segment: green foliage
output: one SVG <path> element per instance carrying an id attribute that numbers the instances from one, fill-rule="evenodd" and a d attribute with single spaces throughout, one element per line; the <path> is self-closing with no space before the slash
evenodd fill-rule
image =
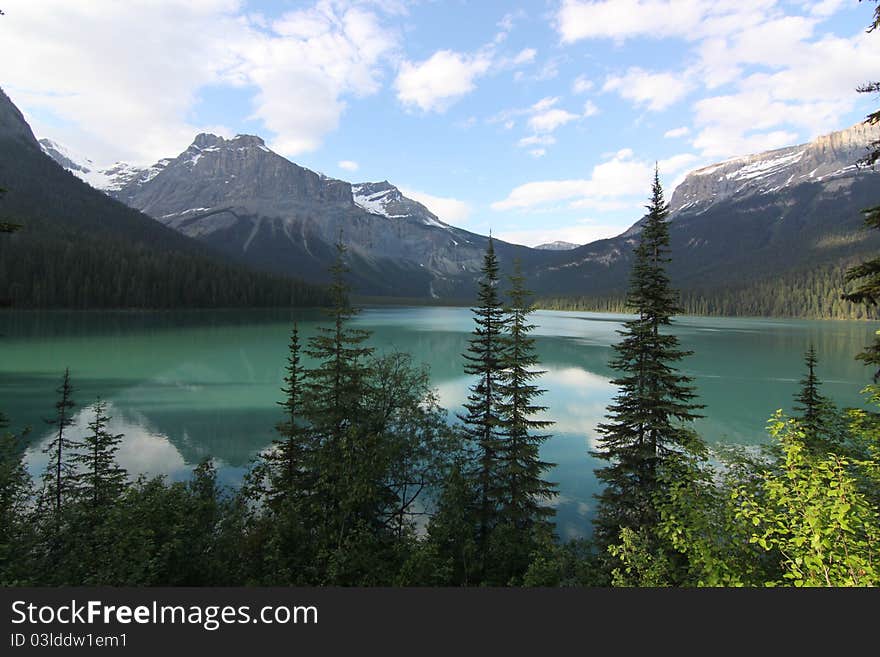
<path id="1" fill-rule="evenodd" d="M 71 411 L 75 406 L 72 396 L 73 388 L 70 379 L 69 369 L 65 369 L 61 384 L 56 391 L 58 399 L 55 405 L 55 416 L 45 422 L 54 427 L 56 432 L 53 438 L 42 451 L 50 456 L 43 477 L 43 503 L 51 506 L 56 519 L 60 519 L 63 504 L 74 491 L 76 478 L 75 469 L 75 451 L 80 445 L 68 437 L 65 432 L 73 423 Z"/>
<path id="2" fill-rule="evenodd" d="M 845 440 L 845 429 L 842 425 L 839 414 L 833 403 L 819 391 L 821 383 L 816 374 L 817 359 L 814 346 L 811 344 L 805 356 L 806 373 L 801 382 L 801 389 L 795 397 L 796 404 L 794 408 L 803 432 L 806 447 L 815 452 L 834 451 L 839 452 Z"/>
<path id="3" fill-rule="evenodd" d="M 649 535 L 659 519 L 656 497 L 663 487 L 660 472 L 666 462 L 683 453 L 700 454 L 703 448 L 701 439 L 684 424 L 697 418 L 694 392 L 689 378 L 678 373 L 672 365 L 690 353 L 679 349 L 677 338 L 664 331 L 679 310 L 665 270 L 668 257 L 669 233 L 665 219 L 668 212 L 658 174 L 655 174 L 652 197 L 635 256 L 627 303 L 638 316 L 626 322 L 620 334 L 623 340 L 614 346 L 616 355 L 610 366 L 622 374 L 612 382 L 619 390 L 608 410 L 607 421 L 597 426 L 600 437 L 594 455 L 608 464 L 596 470 L 597 478 L 604 484 L 594 525 L 599 546 L 608 547 L 616 542 L 622 528 L 629 528 L 638 536 L 642 529 Z"/>
<path id="4" fill-rule="evenodd" d="M 82 450 L 73 457 L 73 462 L 79 466 L 80 470 L 76 475 L 76 495 L 96 513 L 101 512 L 118 499 L 124 489 L 127 475 L 125 471 L 116 464 L 115 455 L 123 438 L 122 434 L 111 434 L 108 430 L 108 424 L 111 418 L 106 415 L 106 402 L 99 400 L 92 408 L 95 417 L 88 425 L 89 432 L 83 439 L 81 445 Z"/>
<path id="5" fill-rule="evenodd" d="M 763 494 L 760 499 L 740 490 L 733 493 L 741 504 L 739 515 L 744 521 L 753 525 L 750 541 L 769 551 L 778 551 L 781 555 L 781 576 L 764 582 L 769 586 L 792 584 L 796 586 L 873 586 L 880 584 L 880 525 L 876 508 L 860 489 L 850 470 L 876 470 L 876 462 L 847 459 L 832 453 L 821 457 L 812 456 L 804 445 L 804 435 L 797 423 L 775 417 L 769 431 L 782 443 L 783 457 L 779 472 L 764 472 L 762 484 Z"/>
<path id="6" fill-rule="evenodd" d="M 32 526 L 28 521 L 29 505 L 33 493 L 31 480 L 23 461 L 22 437 L 7 431 L 8 423 L 4 415 L 0 412 L 0 586 L 10 586 L 26 580 L 29 575 L 30 560 L 23 556 L 29 554 L 31 548 Z"/>
<path id="7" fill-rule="evenodd" d="M 544 372 L 535 369 L 538 364 L 534 338 L 530 335 L 535 327 L 529 320 L 532 312 L 531 293 L 525 288 L 525 280 L 517 260 L 510 281 L 509 302 L 505 311 L 507 331 L 504 336 L 504 347 L 499 365 L 502 400 L 499 406 L 499 416 L 501 421 L 498 484 L 500 494 L 499 523 L 493 532 L 490 563 L 495 565 L 493 579 L 503 582 L 518 582 L 528 567 L 537 544 L 547 544 L 545 538 L 552 535 L 551 519 L 555 510 L 546 503 L 556 494 L 555 485 L 544 479 L 545 473 L 554 465 L 541 460 L 539 450 L 549 436 L 541 432 L 552 425 L 551 421 L 535 419 L 536 415 L 544 412 L 547 408 L 536 403 L 544 391 L 534 383 Z"/>
<path id="8" fill-rule="evenodd" d="M 784 418 L 779 411 L 771 420 L 768 428 L 775 445 L 761 458 L 736 448 L 716 455 L 720 469 L 695 461 L 685 465 L 693 473 L 671 472 L 669 493 L 661 507 L 661 519 L 654 536 L 633 532 L 621 533 L 620 543 L 610 549 L 617 562 L 615 583 L 633 585 L 722 586 L 877 586 L 880 551 L 880 523 L 877 512 L 880 492 L 880 468 L 876 459 L 878 444 L 877 418 L 863 411 L 849 411 L 849 451 L 867 454 L 864 458 L 811 449 L 801 421 Z"/>
<path id="9" fill-rule="evenodd" d="M 489 535 L 498 520 L 497 513 L 501 500 L 499 468 L 503 454 L 502 435 L 504 420 L 502 413 L 504 386 L 501 375 L 507 344 L 504 337 L 507 324 L 499 292 L 499 264 L 490 238 L 481 271 L 476 305 L 472 310 L 475 326 L 465 355 L 465 373 L 477 378 L 469 389 L 469 394 L 464 406 L 466 412 L 459 416 L 463 423 L 463 432 L 474 454 L 473 478 L 479 499 L 477 540 L 481 567 L 486 564 Z"/>
<path id="10" fill-rule="evenodd" d="M 705 316 L 785 317 L 861 320 L 878 318 L 877 308 L 856 303 L 841 296 L 841 289 L 845 283 L 846 264 L 842 263 L 813 265 L 807 269 L 790 271 L 759 280 L 721 286 L 683 288 L 680 297 L 680 304 L 683 314 Z M 620 313 L 628 312 L 625 296 L 610 296 L 585 297 L 543 297 L 536 302 L 537 306 L 544 309 Z"/>

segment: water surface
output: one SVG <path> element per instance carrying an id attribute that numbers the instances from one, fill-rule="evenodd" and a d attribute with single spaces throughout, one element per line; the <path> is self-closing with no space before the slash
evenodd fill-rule
<path id="1" fill-rule="evenodd" d="M 0 408 L 12 419 L 13 427 L 33 426 L 33 443 L 27 454 L 32 472 L 39 474 L 46 459 L 39 449 L 50 437 L 43 419 L 52 415 L 55 391 L 65 366 L 70 368 L 77 405 L 77 431 L 83 431 L 90 417 L 81 410 L 100 396 L 110 403 L 113 430 L 126 435 L 118 458 L 131 473 L 164 474 L 173 479 L 185 478 L 194 464 L 206 457 L 216 458 L 223 481 L 236 485 L 251 458 L 273 439 L 290 328 L 296 319 L 306 339 L 323 319 L 318 311 L 194 311 L 167 313 L 85 312 L 1 312 L 0 322 Z M 683 317 L 674 325 L 683 347 L 696 352 L 682 363 L 682 370 L 694 378 L 706 416 L 696 426 L 708 441 L 755 445 L 767 441 L 763 426 L 777 408 L 789 409 L 803 373 L 803 353 L 811 343 L 816 346 L 824 392 L 841 405 L 861 405 L 860 389 L 870 380 L 870 371 L 853 358 L 872 338 L 875 324 L 860 322 Z M 559 484 L 557 525 L 562 538 L 588 534 L 597 485 L 588 451 L 596 438 L 595 428 L 613 394 L 613 371 L 607 366 L 624 315 L 543 311 L 535 314 L 537 345 L 546 374 L 541 381 L 548 418 L 557 422 L 541 456 L 557 465 L 549 477 Z M 356 324 L 373 332 L 372 345 L 379 351 L 401 350 L 428 364 L 443 405 L 454 415 L 466 397 L 469 378 L 462 374 L 462 357 L 473 322 L 467 308 L 377 307 L 365 309 Z"/>

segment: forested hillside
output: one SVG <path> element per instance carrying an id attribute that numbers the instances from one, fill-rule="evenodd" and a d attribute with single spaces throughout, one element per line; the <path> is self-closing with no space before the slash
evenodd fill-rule
<path id="1" fill-rule="evenodd" d="M 24 120 L 5 95 L 0 95 L 0 186 L 6 190 L 0 199 L 0 221 L 20 225 L 19 229 L 0 240 L 0 301 L 13 307 L 120 308 L 221 307 L 252 306 L 319 305 L 327 298 L 322 288 L 280 276 L 254 272 L 243 267 L 227 264 L 205 247 L 110 198 L 75 178 L 43 154 Z"/>
<path id="2" fill-rule="evenodd" d="M 682 292 L 680 302 L 685 313 L 692 315 L 758 317 L 783 317 L 821 319 L 847 319 L 852 320 L 877 319 L 878 313 L 875 308 L 853 303 L 843 298 L 842 292 L 845 288 L 845 270 L 857 262 L 848 260 L 840 264 L 831 264 L 799 270 L 754 282 L 702 289 L 690 289 Z M 536 302 L 541 309 L 607 312 L 626 312 L 626 303 L 623 295 L 601 296 L 543 297 Z"/>

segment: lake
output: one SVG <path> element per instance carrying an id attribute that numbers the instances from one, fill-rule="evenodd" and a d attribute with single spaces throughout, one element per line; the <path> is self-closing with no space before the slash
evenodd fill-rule
<path id="1" fill-rule="evenodd" d="M 291 324 L 296 319 L 306 339 L 323 319 L 316 310 L 167 312 L 0 312 L 0 408 L 11 418 L 13 428 L 34 427 L 27 460 L 34 475 L 41 473 L 46 457 L 40 451 L 51 434 L 42 419 L 52 415 L 56 389 L 65 366 L 70 368 L 77 410 L 76 431 L 83 432 L 90 415 L 81 411 L 99 396 L 109 401 L 113 432 L 126 434 L 118 459 L 132 473 L 164 474 L 175 480 L 187 477 L 192 466 L 206 457 L 215 458 L 222 482 L 235 486 L 253 456 L 272 440 Z M 777 408 L 789 409 L 803 373 L 803 353 L 812 342 L 816 347 L 824 393 L 841 405 L 862 406 L 861 391 L 872 373 L 853 357 L 872 339 L 876 324 L 862 322 L 680 317 L 673 326 L 684 348 L 695 351 L 680 367 L 695 380 L 706 417 L 695 426 L 708 441 L 757 445 L 767 440 L 763 426 Z M 541 455 L 556 466 L 548 478 L 558 483 L 557 524 L 561 538 L 588 535 L 597 485 L 588 451 L 614 390 L 610 383 L 615 373 L 607 366 L 624 315 L 543 311 L 535 313 L 537 344 L 545 374 L 541 380 L 548 417 L 556 422 Z M 466 397 L 469 378 L 462 374 L 462 357 L 473 322 L 467 308 L 421 307 L 369 307 L 357 318 L 357 326 L 373 331 L 372 345 L 379 351 L 402 350 L 429 365 L 440 399 L 452 418 Z"/>

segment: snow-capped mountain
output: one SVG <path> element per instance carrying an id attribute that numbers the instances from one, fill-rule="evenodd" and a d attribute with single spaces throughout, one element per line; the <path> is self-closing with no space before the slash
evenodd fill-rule
<path id="1" fill-rule="evenodd" d="M 445 224 L 425 206 L 407 197 L 388 181 L 350 184 L 304 168 L 273 152 L 257 135 L 239 135 L 229 140 L 203 132 L 179 156 L 163 160 L 148 168 L 100 167 L 53 144 L 43 143 L 43 149 L 62 165 L 114 197 L 186 235 L 197 238 L 234 259 L 261 268 L 322 282 L 340 236 L 346 246 L 355 290 L 364 294 L 424 297 L 469 297 L 479 273 L 487 238 Z M 804 144 L 729 160 L 691 172 L 670 197 L 674 282 L 682 288 L 730 284 L 745 277 L 769 276 L 873 248 L 874 237 L 861 230 L 860 208 L 877 203 L 878 173 L 855 166 L 868 144 L 879 136 L 880 129 L 860 124 Z M 533 290 L 540 294 L 603 294 L 625 290 L 631 254 L 642 220 L 617 237 L 580 246 L 556 242 L 533 249 L 496 241 L 496 250 L 504 268 L 519 258 Z"/>
<path id="2" fill-rule="evenodd" d="M 671 195 L 669 221 L 673 258 L 670 268 L 674 283 L 685 290 L 737 285 L 749 280 L 771 280 L 789 271 L 801 272 L 871 252 L 877 247 L 880 236 L 863 229 L 861 209 L 880 203 L 880 176 L 876 170 L 857 166 L 869 143 L 880 137 L 880 127 L 861 124 L 823 136 L 809 143 L 736 158 L 691 172 Z M 618 237 L 595 242 L 564 253 L 565 260 L 541 266 L 533 273 L 541 282 L 532 286 L 558 294 L 620 294 L 625 289 L 632 252 L 644 218 Z"/>
<path id="3" fill-rule="evenodd" d="M 87 157 L 73 152 L 68 148 L 50 139 L 44 138 L 39 140 L 42 150 L 60 165 L 96 189 L 110 193 L 117 191 L 136 180 L 146 182 L 156 175 L 170 160 L 163 160 L 150 167 L 140 167 L 117 161 L 111 165 L 101 165 L 97 164 Z"/>
<path id="4" fill-rule="evenodd" d="M 534 247 L 534 249 L 556 251 L 565 251 L 578 248 L 580 245 L 564 241 L 556 241 L 541 244 Z"/>
<path id="5" fill-rule="evenodd" d="M 325 280 L 340 234 L 346 246 L 355 289 L 361 293 L 407 296 L 468 296 L 480 267 L 487 238 L 445 224 L 425 206 L 405 196 L 388 181 L 353 184 L 331 178 L 295 164 L 268 148 L 260 137 L 240 134 L 230 139 L 202 132 L 181 154 L 104 187 L 110 195 L 186 235 L 202 241 L 237 260 L 261 268 L 319 281 Z M 531 249 L 495 242 L 499 252 L 523 254 L 526 262 Z M 73 157 L 55 160 L 75 173 Z"/>
<path id="6" fill-rule="evenodd" d="M 400 191 L 386 180 L 381 182 L 373 183 L 366 182 L 352 185 L 353 200 L 356 205 L 368 212 L 391 219 L 409 218 L 420 219 L 425 225 L 448 229 L 452 227 L 441 221 L 423 205 L 404 196 Z"/>
<path id="7" fill-rule="evenodd" d="M 722 201 L 757 194 L 772 194 L 805 183 L 817 183 L 854 178 L 859 173 L 857 161 L 866 154 L 866 145 L 880 137 L 880 125 L 869 126 L 862 122 L 847 129 L 821 136 L 812 142 L 733 159 L 692 171 L 675 190 L 669 204 L 673 213 L 689 210 L 700 210 Z"/>

